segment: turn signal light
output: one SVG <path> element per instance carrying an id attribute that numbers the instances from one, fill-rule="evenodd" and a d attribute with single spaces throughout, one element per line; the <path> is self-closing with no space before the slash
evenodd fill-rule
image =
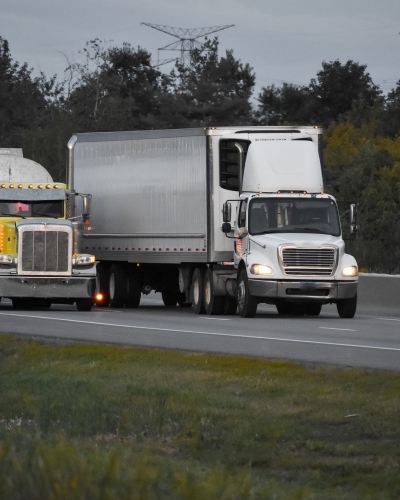
<path id="1" fill-rule="evenodd" d="M 99 302 L 103 300 L 103 294 L 99 293 L 97 293 L 95 297 L 95 299 L 98 303 Z"/>

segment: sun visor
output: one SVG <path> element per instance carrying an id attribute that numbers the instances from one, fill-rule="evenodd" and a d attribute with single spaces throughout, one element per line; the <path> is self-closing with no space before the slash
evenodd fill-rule
<path id="1" fill-rule="evenodd" d="M 58 201 L 66 199 L 66 194 L 64 189 L 30 189 L 4 188 L 0 190 L 0 200 L 15 201 L 24 201 L 28 202 L 33 201 Z"/>
<path id="2" fill-rule="evenodd" d="M 313 142 L 309 141 L 258 141 L 252 142 L 248 149 L 243 178 L 243 192 L 256 192 L 298 191 L 306 191 L 310 193 L 315 193 L 323 191 L 323 183 L 321 165 L 317 147 Z"/>

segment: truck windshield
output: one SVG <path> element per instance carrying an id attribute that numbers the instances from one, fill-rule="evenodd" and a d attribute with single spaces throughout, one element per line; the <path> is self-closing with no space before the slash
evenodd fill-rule
<path id="1" fill-rule="evenodd" d="M 0 200 L 0 217 L 15 216 L 24 218 L 27 217 L 44 217 L 59 218 L 64 216 L 64 201 L 60 200 L 54 201 L 16 201 Z"/>
<path id="2" fill-rule="evenodd" d="M 249 212 L 249 233 L 253 235 L 282 232 L 301 233 L 319 233 L 340 236 L 341 232 L 340 225 L 336 203 L 331 199 L 311 198 L 296 199 L 290 198 L 257 198 L 251 200 Z"/>

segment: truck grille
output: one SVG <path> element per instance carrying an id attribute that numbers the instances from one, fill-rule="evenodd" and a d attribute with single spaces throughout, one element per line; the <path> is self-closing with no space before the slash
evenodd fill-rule
<path id="1" fill-rule="evenodd" d="M 53 228 L 49 225 L 37 226 L 36 224 L 35 229 L 27 228 L 20 232 L 19 237 L 19 254 L 18 265 L 20 274 L 35 274 L 46 275 L 71 274 L 70 250 L 72 233 L 68 228 Z"/>
<path id="2" fill-rule="evenodd" d="M 291 247 L 281 249 L 281 258 L 283 269 L 286 275 L 294 276 L 329 276 L 333 274 L 336 262 L 336 249 L 332 248 L 310 249 Z"/>

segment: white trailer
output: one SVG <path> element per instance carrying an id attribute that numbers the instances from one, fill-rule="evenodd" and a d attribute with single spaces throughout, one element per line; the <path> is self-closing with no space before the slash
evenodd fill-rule
<path id="1" fill-rule="evenodd" d="M 173 130 L 76 134 L 69 141 L 69 179 L 74 191 L 93 193 L 92 222 L 93 230 L 84 234 L 84 250 L 96 255 L 98 262 L 98 290 L 103 298 L 96 305 L 116 307 L 138 307 L 141 293 L 161 292 L 166 306 L 193 306 L 196 313 L 219 314 L 235 314 L 238 306 L 243 317 L 254 316 L 258 302 L 275 303 L 280 314 L 318 314 L 323 304 L 336 302 L 341 316 L 351 317 L 355 314 L 357 285 L 357 263 L 345 253 L 336 203 L 332 197 L 323 193 L 321 164 L 322 128 L 302 127 L 231 127 Z M 236 222 L 231 226 L 230 213 L 236 213 Z M 315 220 L 307 223 L 303 220 L 307 213 Z"/>

